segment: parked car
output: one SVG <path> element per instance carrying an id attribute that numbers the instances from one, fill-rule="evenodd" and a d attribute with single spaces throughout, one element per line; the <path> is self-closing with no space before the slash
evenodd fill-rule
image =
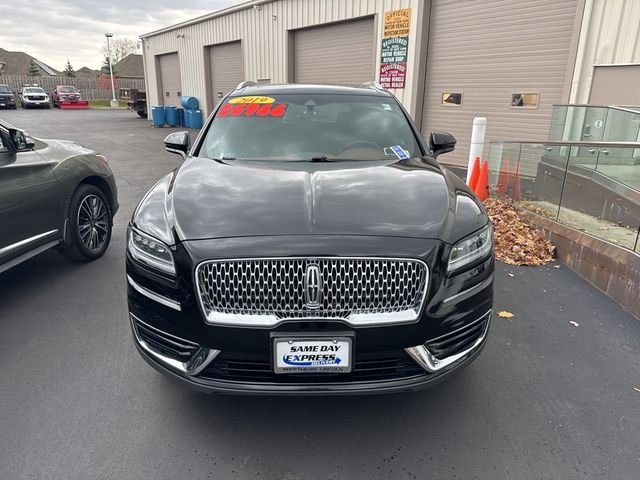
<path id="1" fill-rule="evenodd" d="M 82 100 L 81 95 L 77 88 L 75 86 L 65 85 L 58 85 L 51 95 L 51 102 L 54 108 L 69 109 L 84 109 L 89 108 L 88 101 Z"/>
<path id="2" fill-rule="evenodd" d="M 105 157 L 72 142 L 57 140 L 42 140 L 30 137 L 24 132 L 0 120 L 0 226 L 0 273 L 48 249 L 55 248 L 65 257 L 77 261 L 88 261 L 96 259 L 104 254 L 110 242 L 113 218 L 118 208 L 116 183 Z"/>
<path id="3" fill-rule="evenodd" d="M 50 100 L 44 89 L 38 86 L 23 86 L 19 93 L 22 108 L 50 108 Z"/>
<path id="4" fill-rule="evenodd" d="M 0 108 L 16 109 L 16 102 L 15 95 L 11 91 L 8 85 L 0 84 Z"/>
<path id="5" fill-rule="evenodd" d="M 135 344 L 142 357 L 159 371 L 200 391 L 265 394 L 340 394 L 393 392 L 430 386 L 477 358 L 486 341 L 492 312 L 494 265 L 492 228 L 483 206 L 460 179 L 437 163 L 436 157 L 454 149 L 456 141 L 450 134 L 433 132 L 427 144 L 398 100 L 374 83 L 361 88 L 324 86 L 258 86 L 245 82 L 221 101 L 192 146 L 187 132 L 174 132 L 165 138 L 166 151 L 180 154 L 185 161 L 150 190 L 137 207 L 128 226 L 127 256 L 128 306 Z"/>

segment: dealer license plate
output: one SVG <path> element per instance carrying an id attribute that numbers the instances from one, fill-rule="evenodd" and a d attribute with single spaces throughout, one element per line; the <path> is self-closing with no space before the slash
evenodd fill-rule
<path id="1" fill-rule="evenodd" d="M 334 373 L 338 372 L 347 373 L 351 371 L 351 338 L 346 337 L 326 338 L 281 338 L 274 339 L 274 373 Z"/>

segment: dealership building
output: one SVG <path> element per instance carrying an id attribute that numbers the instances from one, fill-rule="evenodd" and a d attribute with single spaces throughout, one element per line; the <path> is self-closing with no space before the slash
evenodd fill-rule
<path id="1" fill-rule="evenodd" d="M 457 152 L 446 157 L 449 163 L 466 164 L 473 117 L 487 117 L 486 140 L 547 140 L 554 105 L 567 104 L 640 105 L 640 0 L 255 0 L 142 35 L 147 98 L 150 105 L 179 105 L 181 96 L 196 96 L 207 116 L 222 96 L 246 79 L 262 84 L 299 83 L 324 83 L 358 85 L 375 79 L 402 101 L 425 136 L 431 130 L 448 131 L 458 138 Z"/>

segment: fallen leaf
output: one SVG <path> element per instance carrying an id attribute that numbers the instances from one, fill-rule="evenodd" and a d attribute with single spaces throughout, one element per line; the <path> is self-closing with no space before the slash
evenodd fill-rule
<path id="1" fill-rule="evenodd" d="M 556 247 L 544 237 L 542 233 L 524 222 L 515 206 L 511 204 L 490 197 L 484 203 L 486 209 L 494 228 L 494 247 L 496 258 L 506 264 L 524 266 L 537 266 L 546 264 L 552 261 L 556 255 Z"/>
<path id="2" fill-rule="evenodd" d="M 556 266 L 552 267 L 558 269 L 562 267 L 559 265 L 555 265 Z"/>
<path id="3" fill-rule="evenodd" d="M 513 313 L 506 311 L 501 311 L 497 313 L 499 317 L 504 318 L 510 319 L 515 316 L 514 315 Z"/>
<path id="4" fill-rule="evenodd" d="M 579 327 L 579 323 L 574 321 L 569 321 L 569 323 L 576 327 Z"/>
<path id="5" fill-rule="evenodd" d="M 514 274 L 512 273 L 508 273 L 509 278 L 510 277 L 514 277 Z"/>

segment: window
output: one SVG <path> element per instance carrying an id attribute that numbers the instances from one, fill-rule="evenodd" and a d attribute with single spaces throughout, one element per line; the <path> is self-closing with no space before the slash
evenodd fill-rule
<path id="1" fill-rule="evenodd" d="M 0 133 L 0 153 L 4 153 L 8 151 L 8 149 L 6 146 L 5 148 L 3 136 Z"/>
<path id="2" fill-rule="evenodd" d="M 537 93 L 513 93 L 511 99 L 511 107 L 538 108 L 539 94 Z"/>
<path id="3" fill-rule="evenodd" d="M 441 105 L 449 105 L 462 106 L 462 93 L 442 92 Z"/>

